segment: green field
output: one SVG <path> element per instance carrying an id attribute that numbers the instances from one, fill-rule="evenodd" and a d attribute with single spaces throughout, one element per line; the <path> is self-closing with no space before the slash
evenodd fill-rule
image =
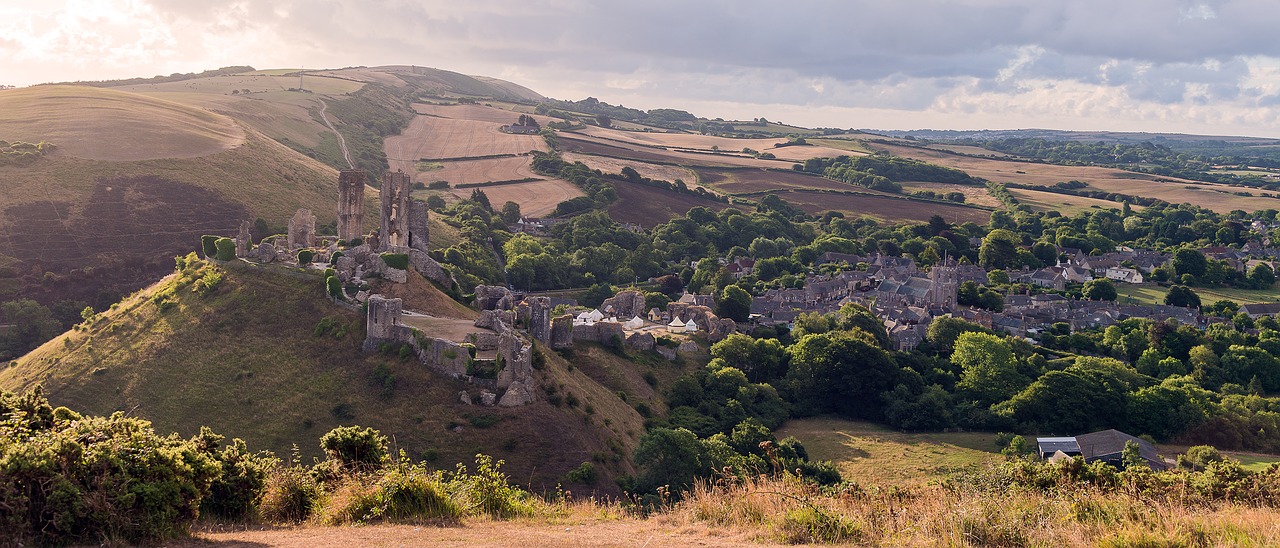
<path id="1" fill-rule="evenodd" d="M 1197 287 L 1192 289 L 1200 296 L 1202 303 L 1207 305 L 1219 300 L 1230 300 L 1240 304 L 1280 302 L 1280 288 L 1275 287 L 1265 290 L 1251 290 L 1231 288 L 1207 288 Z M 1164 297 L 1169 289 L 1153 285 L 1139 285 L 1117 284 L 1118 302 L 1125 304 L 1163 304 Z"/>
<path id="2" fill-rule="evenodd" d="M 979 432 L 910 434 L 898 432 L 873 423 L 825 417 L 791 420 L 776 431 L 778 437 L 794 436 L 802 442 L 812 460 L 831 460 L 838 466 L 845 479 L 859 483 L 889 486 L 919 486 L 942 480 L 962 470 L 980 466 L 999 457 L 995 443 L 995 434 Z"/>

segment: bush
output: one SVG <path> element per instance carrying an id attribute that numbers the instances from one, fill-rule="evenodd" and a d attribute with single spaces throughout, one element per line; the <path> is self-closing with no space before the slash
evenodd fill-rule
<path id="1" fill-rule="evenodd" d="M 320 438 L 320 447 L 329 459 L 337 461 L 345 468 L 372 468 L 383 464 L 388 460 L 387 445 L 387 438 L 374 429 L 351 426 L 335 428 Z"/>
<path id="2" fill-rule="evenodd" d="M 223 436 L 215 434 L 208 427 L 202 427 L 201 432 L 193 440 L 201 450 L 215 459 L 221 467 L 221 475 L 211 485 L 209 496 L 204 499 L 201 505 L 202 510 L 221 517 L 236 519 L 250 515 L 257 506 L 264 492 L 268 475 L 280 462 L 271 452 L 250 453 L 244 440 L 234 439 L 230 444 L 218 451 Z"/>
<path id="3" fill-rule="evenodd" d="M 469 502 L 470 507 L 495 518 L 507 518 L 522 515 L 531 515 L 535 509 L 533 500 L 529 493 L 512 486 L 507 475 L 501 472 L 502 460 L 494 462 L 489 455 L 476 454 L 476 470 L 474 474 L 469 474 L 465 466 L 459 463 L 448 484 L 450 491 L 460 498 Z"/>
<path id="4" fill-rule="evenodd" d="M 146 543 L 182 535 L 197 518 L 199 504 L 221 472 L 218 463 L 194 443 L 174 436 L 157 436 L 149 422 L 117 413 L 109 417 L 88 417 L 73 421 L 57 420 L 39 388 L 22 396 L 0 392 L 0 432 L 0 522 L 10 542 L 42 544 L 97 543 L 106 538 L 125 543 Z"/>
<path id="5" fill-rule="evenodd" d="M 331 275 L 326 278 L 326 286 L 327 292 L 333 299 L 342 299 L 345 297 L 341 282 L 336 276 Z"/>
<path id="6" fill-rule="evenodd" d="M 341 251 L 336 251 L 331 255 L 330 260 L 330 264 L 335 266 L 339 259 L 346 255 Z"/>
<path id="7" fill-rule="evenodd" d="M 201 238 L 201 245 L 203 253 L 206 258 L 214 258 L 217 254 L 218 250 L 215 243 L 221 238 L 219 236 L 211 235 L 203 235 Z"/>
<path id="8" fill-rule="evenodd" d="M 1196 471 L 1202 471 L 1206 470 L 1210 463 L 1224 461 L 1225 459 L 1216 448 L 1208 445 L 1191 446 L 1185 453 L 1177 456 L 1178 467 Z"/>
<path id="9" fill-rule="evenodd" d="M 305 249 L 298 251 L 297 257 L 298 265 L 306 265 L 311 262 L 315 255 L 314 251 Z"/>
<path id="10" fill-rule="evenodd" d="M 598 479 L 598 474 L 593 463 L 589 462 L 583 462 L 577 467 L 566 474 L 565 479 L 570 482 L 588 485 L 594 485 Z"/>
<path id="11" fill-rule="evenodd" d="M 395 253 L 382 253 L 380 256 L 385 264 L 389 267 L 402 270 L 407 270 L 409 265 L 409 259 L 407 254 Z"/>
<path id="12" fill-rule="evenodd" d="M 216 251 L 216 259 L 220 261 L 228 261 L 236 259 L 236 248 L 234 240 L 227 238 L 218 238 L 215 243 Z"/>
<path id="13" fill-rule="evenodd" d="M 464 513 L 448 496 L 440 475 L 430 473 L 422 466 L 397 466 L 385 471 L 373 481 L 366 477 L 357 476 L 349 478 L 334 492 L 333 505 L 328 511 L 324 521 L 331 524 L 370 522 L 377 520 L 415 518 L 454 522 Z"/>
<path id="14" fill-rule="evenodd" d="M 309 473 L 300 467 L 294 466 L 277 468 L 268 477 L 259 505 L 259 512 L 262 519 L 275 523 L 295 523 L 308 519 L 319 504 L 321 490 Z"/>

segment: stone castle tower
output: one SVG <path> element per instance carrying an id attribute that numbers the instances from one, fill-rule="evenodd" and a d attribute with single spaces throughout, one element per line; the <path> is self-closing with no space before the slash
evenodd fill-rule
<path id="1" fill-rule="evenodd" d="M 385 173 L 380 191 L 381 211 L 381 227 L 379 235 L 381 251 L 394 247 L 408 247 L 410 243 L 410 229 L 409 225 L 410 209 L 410 177 L 402 171 Z"/>
<path id="2" fill-rule="evenodd" d="M 933 304 L 956 306 L 958 291 L 958 270 L 953 263 L 941 263 L 931 267 L 929 271 L 930 284 L 929 301 Z"/>
<path id="3" fill-rule="evenodd" d="M 338 239 L 349 242 L 363 236 L 364 218 L 364 191 L 366 180 L 366 172 L 362 170 L 342 170 L 339 177 L 338 230 Z"/>

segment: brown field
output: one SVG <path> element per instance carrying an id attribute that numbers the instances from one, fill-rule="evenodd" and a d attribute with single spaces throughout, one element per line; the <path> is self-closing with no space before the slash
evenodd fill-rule
<path id="1" fill-rule="evenodd" d="M 133 93 L 82 86 L 37 86 L 26 88 L 0 91 L 0 139 L 9 141 L 50 142 L 58 147 L 54 153 L 95 160 L 122 161 L 201 157 L 232 149 L 244 142 L 246 133 L 235 121 L 223 116 L 181 104 Z"/>
<path id="2" fill-rule="evenodd" d="M 194 106 L 231 117 L 277 140 L 287 139 L 306 147 L 315 147 L 320 144 L 322 135 L 332 133 L 324 124 L 312 118 L 307 109 L 319 108 L 319 98 L 296 92 L 265 92 L 251 96 L 235 96 L 213 93 L 189 92 L 140 92 L 152 96 Z"/>
<path id="3" fill-rule="evenodd" d="M 416 116 L 401 135 L 385 138 L 384 145 L 389 161 L 411 163 L 423 158 L 462 158 L 503 154 L 522 154 L 532 150 L 547 151 L 546 144 L 542 137 L 535 135 L 515 135 L 501 132 L 497 123 L 423 116 Z"/>
<path id="4" fill-rule="evenodd" d="M 553 211 L 560 202 L 585 194 L 575 185 L 560 178 L 522 183 L 480 187 L 496 209 L 509 200 L 520 204 L 522 214 L 532 216 L 543 216 Z M 450 193 L 459 198 L 468 198 L 476 188 L 450 189 Z"/>
<path id="5" fill-rule="evenodd" d="M 869 194 L 891 196 L 890 194 L 861 188 L 854 185 L 811 175 L 789 171 L 771 171 L 760 169 L 714 169 L 700 168 L 695 170 L 699 176 L 699 182 L 722 193 L 738 195 L 756 193 L 773 190 L 806 189 L 832 190 L 842 192 L 855 190 Z"/>
<path id="6" fill-rule="evenodd" d="M 726 153 L 739 152 L 744 148 L 750 148 L 762 152 L 771 152 L 780 159 L 791 161 L 800 161 L 817 157 L 835 157 L 848 152 L 822 146 L 792 146 L 775 148 L 774 144 L 785 143 L 787 139 L 782 137 L 745 139 L 685 133 L 622 131 L 612 129 L 589 126 L 574 132 L 584 135 L 643 146 L 704 151 L 711 151 L 713 146 Z"/>
<path id="7" fill-rule="evenodd" d="M 1092 209 L 1120 209 L 1122 204 L 1112 201 L 1040 191 L 1010 188 L 1009 191 L 1021 204 L 1025 204 L 1036 210 L 1043 211 L 1056 210 L 1068 216 Z M 1142 206 L 1131 206 L 1136 210 L 1141 210 Z"/>
<path id="8" fill-rule="evenodd" d="M 759 168 L 772 167 L 789 168 L 790 162 L 781 161 L 761 160 L 739 155 L 670 151 L 659 148 L 651 148 L 639 145 L 629 145 L 625 143 L 605 141 L 597 138 L 586 137 L 582 135 L 562 132 L 559 137 L 560 148 L 566 151 L 648 162 L 664 163 L 690 167 L 755 167 Z"/>
<path id="9" fill-rule="evenodd" d="M 601 156 L 574 153 L 570 152 L 562 154 L 563 159 L 570 162 L 581 162 L 593 169 L 598 169 L 607 173 L 619 173 L 623 167 L 630 167 L 638 172 L 641 176 L 652 179 L 669 181 L 673 182 L 678 179 L 685 181 L 691 187 L 696 186 L 697 176 L 694 171 L 686 168 L 619 159 Z"/>
<path id="10" fill-rule="evenodd" d="M 452 185 L 514 180 L 540 176 L 533 172 L 530 166 L 530 158 L 526 156 L 491 158 L 490 159 L 443 162 L 443 169 L 413 173 L 412 180 L 427 183 L 440 180 L 448 181 Z M 392 163 L 392 169 L 405 169 L 405 162 L 397 161 Z"/>
<path id="11" fill-rule="evenodd" d="M 609 207 L 609 214 L 616 221 L 633 223 L 648 228 L 667 222 L 674 218 L 685 214 L 694 207 L 700 206 L 719 211 L 730 206 L 725 203 L 660 189 L 639 184 L 617 181 L 613 183 L 619 199 Z M 490 194 L 491 202 L 496 202 Z"/>
<path id="12" fill-rule="evenodd" d="M 950 205 L 871 195 L 855 194 L 843 194 L 809 191 L 787 191 L 777 193 L 778 196 L 811 214 L 816 214 L 828 211 L 837 211 L 848 214 L 871 217 L 884 221 L 925 221 L 934 215 L 941 215 L 949 222 L 955 223 L 974 222 L 978 224 L 986 224 L 990 217 L 990 211 L 958 205 Z"/>
<path id="13" fill-rule="evenodd" d="M 505 124 L 514 124 L 522 113 L 481 105 L 436 105 L 419 103 L 413 105 L 413 109 L 420 114 L 445 118 Z M 532 115 L 541 125 L 558 120 L 551 117 L 538 115 Z"/>
<path id="14" fill-rule="evenodd" d="M 938 193 L 960 192 L 965 195 L 965 203 L 987 207 L 1000 208 L 1004 206 L 1001 202 L 989 194 L 985 186 L 973 186 L 928 182 L 904 182 L 900 185 L 908 192 L 913 191 L 928 190 Z"/>
<path id="15" fill-rule="evenodd" d="M 982 156 L 988 156 L 996 158 L 1008 158 L 1013 156 L 1008 154 L 975 146 L 945 144 L 932 144 L 925 147 L 931 149 L 953 152 L 959 154 Z"/>
<path id="16" fill-rule="evenodd" d="M 1078 180 L 1088 183 L 1092 189 L 1160 199 L 1173 203 L 1187 202 L 1221 213 L 1237 209 L 1249 211 L 1280 207 L 1280 199 L 1237 196 L 1231 193 L 1240 191 L 1260 194 L 1259 189 L 1196 182 L 1177 178 L 1161 177 L 1109 168 L 1084 166 L 1066 166 L 966 157 L 922 148 L 875 143 L 874 147 L 898 156 L 912 158 L 962 170 L 973 176 L 999 182 L 1009 182 L 1039 186 L 1049 186 L 1063 181 Z"/>

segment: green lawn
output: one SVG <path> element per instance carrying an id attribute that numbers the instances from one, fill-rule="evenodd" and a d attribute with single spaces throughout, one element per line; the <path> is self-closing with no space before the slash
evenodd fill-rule
<path id="1" fill-rule="evenodd" d="M 812 460 L 831 460 L 838 466 L 845 479 L 867 485 L 896 486 L 916 486 L 942 480 L 964 469 L 981 465 L 999 457 L 996 451 L 995 434 L 978 432 L 906 434 L 867 422 L 822 417 L 788 421 L 775 433 L 779 438 L 794 436 L 802 442 Z"/>
<path id="2" fill-rule="evenodd" d="M 1280 300 L 1280 289 L 1275 288 L 1264 290 L 1250 290 L 1231 288 L 1207 288 L 1197 287 L 1192 289 L 1200 296 L 1202 303 L 1207 305 L 1219 300 L 1230 300 L 1240 304 L 1276 302 Z M 1164 297 L 1169 289 L 1153 285 L 1139 285 L 1117 284 L 1118 302 L 1125 304 L 1163 304 Z"/>

